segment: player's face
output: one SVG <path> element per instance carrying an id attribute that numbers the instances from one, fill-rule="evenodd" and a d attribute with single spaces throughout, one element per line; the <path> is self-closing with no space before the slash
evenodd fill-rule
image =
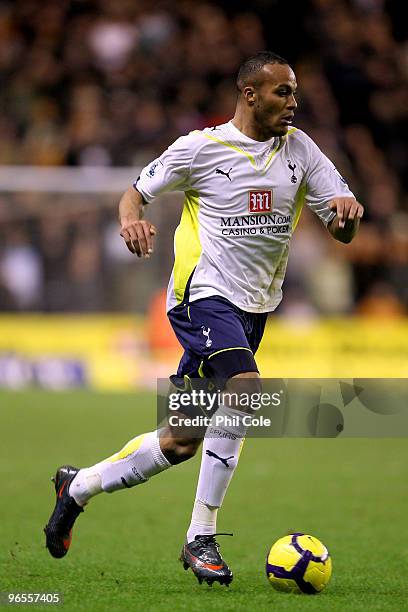
<path id="1" fill-rule="evenodd" d="M 263 82 L 254 90 L 254 100 L 253 111 L 256 122 L 261 129 L 272 136 L 281 136 L 286 134 L 292 122 L 297 105 L 294 95 L 297 87 L 296 78 L 294 73 L 288 65 L 272 64 L 268 64 L 263 67 L 262 72 Z"/>

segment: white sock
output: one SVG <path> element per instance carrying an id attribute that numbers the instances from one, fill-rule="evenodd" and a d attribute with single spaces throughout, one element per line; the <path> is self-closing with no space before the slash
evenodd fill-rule
<path id="1" fill-rule="evenodd" d="M 213 535 L 216 531 L 216 526 L 218 507 L 210 506 L 198 499 L 196 499 L 194 504 L 191 522 L 187 535 L 187 542 L 193 541 L 196 535 Z"/>
<path id="2" fill-rule="evenodd" d="M 69 492 L 79 506 L 86 504 L 90 498 L 104 491 L 111 492 L 125 488 L 129 488 L 147 481 L 152 476 L 172 466 L 162 453 L 160 446 L 158 432 L 154 431 L 136 437 L 130 441 L 117 453 L 107 459 L 88 468 L 81 469 L 71 483 Z"/>
<path id="3" fill-rule="evenodd" d="M 203 442 L 202 453 L 202 458 L 195 502 L 190 525 L 187 534 L 187 542 L 193 541 L 197 535 L 210 535 L 216 532 L 216 522 L 218 509 L 222 504 L 226 492 L 236 467 L 245 436 L 247 428 L 242 421 L 242 417 L 248 414 L 225 406 L 221 406 L 212 418 L 212 423 L 208 428 Z M 222 423 L 216 424 L 216 417 L 222 417 Z"/>

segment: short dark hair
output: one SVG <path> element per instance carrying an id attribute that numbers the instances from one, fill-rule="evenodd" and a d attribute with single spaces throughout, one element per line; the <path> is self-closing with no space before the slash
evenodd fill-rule
<path id="1" fill-rule="evenodd" d="M 263 51 L 265 52 L 260 52 L 250 57 L 241 64 L 237 77 L 236 84 L 239 91 L 241 91 L 249 83 L 257 85 L 256 75 L 260 72 L 264 65 L 271 64 L 289 65 L 288 61 L 282 57 L 270 51 Z"/>

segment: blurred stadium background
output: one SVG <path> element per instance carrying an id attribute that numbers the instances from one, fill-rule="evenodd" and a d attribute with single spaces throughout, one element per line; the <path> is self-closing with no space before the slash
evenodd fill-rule
<path id="1" fill-rule="evenodd" d="M 299 84 L 297 126 L 308 132 L 342 172 L 367 211 L 358 238 L 348 246 L 335 243 L 306 209 L 292 242 L 283 302 L 270 321 L 259 359 L 263 376 L 406 377 L 408 345 L 408 147 L 408 45 L 404 3 L 393 0 L 312 0 L 292 3 L 263 0 L 227 2 L 118 0 L 1 0 L 0 5 L 0 70 L 2 74 L 0 136 L 0 386 L 16 389 L 34 385 L 50 389 L 85 387 L 122 391 L 155 386 L 156 378 L 173 372 L 180 352 L 164 314 L 164 290 L 172 267 L 173 231 L 179 220 L 182 195 L 169 195 L 153 204 L 148 215 L 159 229 L 155 255 L 143 263 L 128 253 L 118 233 L 117 206 L 120 195 L 138 175 L 138 170 L 184 132 L 229 120 L 235 105 L 234 77 L 242 59 L 266 47 L 286 57 L 295 69 Z"/>

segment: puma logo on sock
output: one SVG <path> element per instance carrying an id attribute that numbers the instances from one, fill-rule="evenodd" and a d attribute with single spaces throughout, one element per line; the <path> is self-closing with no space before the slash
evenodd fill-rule
<path id="1" fill-rule="evenodd" d="M 233 458 L 235 456 L 226 457 L 228 458 L 223 458 L 217 455 L 217 454 L 210 450 L 206 450 L 206 454 L 211 457 L 213 457 L 217 459 L 224 464 L 227 468 L 229 467 L 228 460 Z"/>

